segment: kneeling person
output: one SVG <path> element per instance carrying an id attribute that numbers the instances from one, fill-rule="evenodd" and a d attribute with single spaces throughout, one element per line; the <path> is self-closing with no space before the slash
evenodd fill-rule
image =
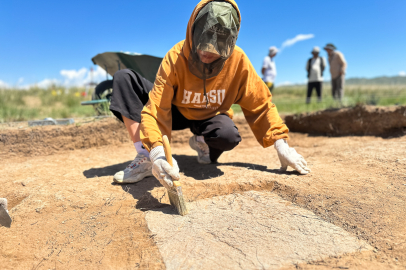
<path id="1" fill-rule="evenodd" d="M 232 120 L 233 112 L 231 108 L 232 104 L 239 104 L 258 142 L 264 147 L 275 146 L 284 171 L 289 165 L 304 175 L 310 171 L 303 157 L 287 145 L 288 129 L 280 117 L 275 106 L 272 102 L 272 96 L 264 82 L 257 74 L 245 53 L 235 45 L 240 27 L 240 15 L 237 5 L 233 0 L 221 1 L 202 0 L 196 7 L 188 23 L 186 39 L 175 45 L 164 57 L 153 84 L 132 70 L 121 70 L 114 75 L 112 99 L 110 109 L 125 125 L 133 141 L 138 154 L 134 161 L 123 171 L 119 172 L 113 177 L 117 183 L 132 183 L 137 182 L 148 176 L 154 175 L 165 187 L 172 186 L 172 179 L 179 179 L 179 169 L 175 159 L 173 168 L 166 162 L 162 140 L 163 135 L 171 136 L 171 131 L 189 128 L 194 135 L 189 141 L 191 148 L 198 152 L 198 163 L 205 164 L 214 163 L 224 151 L 232 150 L 241 140 L 238 130 Z"/>

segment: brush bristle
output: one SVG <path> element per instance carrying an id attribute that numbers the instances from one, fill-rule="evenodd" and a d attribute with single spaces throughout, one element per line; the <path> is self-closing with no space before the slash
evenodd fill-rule
<path id="1" fill-rule="evenodd" d="M 171 205 L 175 207 L 178 213 L 182 216 L 186 215 L 188 212 L 188 210 L 186 206 L 185 200 L 184 200 L 182 192 L 181 187 L 173 187 L 172 189 L 168 190 L 168 195 Z"/>

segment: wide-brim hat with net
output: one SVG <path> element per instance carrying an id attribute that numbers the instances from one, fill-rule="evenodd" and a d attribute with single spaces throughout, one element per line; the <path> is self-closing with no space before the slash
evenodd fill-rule
<path id="1" fill-rule="evenodd" d="M 197 15 L 192 27 L 192 46 L 188 62 L 189 70 L 196 76 L 204 80 L 218 75 L 221 71 L 226 61 L 232 54 L 237 40 L 240 24 L 239 16 L 233 5 L 226 1 L 211 1 L 202 8 Z M 220 58 L 211 63 L 203 63 L 200 59 L 197 50 L 205 51 L 219 55 Z"/>

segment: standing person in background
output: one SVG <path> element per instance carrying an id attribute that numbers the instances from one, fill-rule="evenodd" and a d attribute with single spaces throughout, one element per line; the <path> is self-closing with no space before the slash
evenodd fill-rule
<path id="1" fill-rule="evenodd" d="M 274 87 L 274 82 L 277 74 L 276 67 L 275 63 L 273 59 L 276 55 L 278 51 L 278 49 L 274 46 L 273 46 L 269 48 L 269 54 L 264 59 L 262 69 L 263 80 L 266 84 L 271 93 Z"/>
<path id="2" fill-rule="evenodd" d="M 323 73 L 324 70 L 326 65 L 325 60 L 323 57 L 319 57 L 319 54 L 320 50 L 318 46 L 314 47 L 311 53 L 312 53 L 313 57 L 309 59 L 308 60 L 306 66 L 308 81 L 307 96 L 306 103 L 309 104 L 310 102 L 312 92 L 315 87 L 317 95 L 318 99 L 318 102 L 321 102 L 322 96 L 321 98 L 322 93 Z"/>
<path id="3" fill-rule="evenodd" d="M 345 73 L 347 65 L 344 57 L 342 53 L 336 50 L 336 47 L 332 43 L 328 43 L 324 48 L 328 54 L 328 59 L 330 67 L 331 78 L 332 88 L 332 95 L 334 99 L 338 99 L 341 102 L 344 92 Z"/>

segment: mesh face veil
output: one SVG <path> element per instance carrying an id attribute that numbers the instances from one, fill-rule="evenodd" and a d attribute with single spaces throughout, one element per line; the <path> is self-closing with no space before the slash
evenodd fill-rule
<path id="1" fill-rule="evenodd" d="M 230 3 L 222 1 L 213 1 L 204 6 L 197 16 L 193 25 L 192 32 L 192 47 L 191 54 L 188 60 L 189 70 L 196 76 L 202 79 L 209 79 L 219 74 L 226 60 L 232 53 L 234 49 L 238 35 L 239 25 L 239 18 L 237 12 Z M 220 55 L 220 58 L 209 64 L 205 64 L 201 62 L 196 50 L 199 50 L 209 52 Z"/>
<path id="2" fill-rule="evenodd" d="M 234 7 L 229 3 L 224 1 L 213 1 L 204 6 L 198 14 L 192 28 L 192 44 L 191 53 L 188 59 L 188 64 L 190 72 L 204 81 L 204 91 L 205 89 L 205 80 L 217 76 L 221 71 L 225 62 L 231 55 L 234 49 L 238 35 L 239 27 L 240 26 L 238 14 Z M 205 51 L 219 55 L 221 57 L 211 63 L 203 63 L 200 59 L 197 50 Z"/>

